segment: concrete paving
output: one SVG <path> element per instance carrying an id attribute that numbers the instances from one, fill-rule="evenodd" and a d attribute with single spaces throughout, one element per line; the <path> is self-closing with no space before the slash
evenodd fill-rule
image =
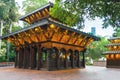
<path id="1" fill-rule="evenodd" d="M 43 71 L 23 69 L 17 69 L 13 67 L 0 67 L 0 80 L 120 80 L 120 69 L 118 69 L 108 68 L 110 69 L 103 67 L 88 66 L 84 69 L 77 69 L 67 70 L 51 71 Z"/>

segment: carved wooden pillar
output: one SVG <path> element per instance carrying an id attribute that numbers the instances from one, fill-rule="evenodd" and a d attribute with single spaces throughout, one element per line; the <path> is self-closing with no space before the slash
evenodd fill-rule
<path id="1" fill-rule="evenodd" d="M 32 49 L 34 49 L 33 52 L 33 68 L 35 69 L 37 66 L 37 58 L 36 60 L 37 54 L 37 50 L 36 46 Z"/>
<path id="2" fill-rule="evenodd" d="M 19 59 L 19 64 L 18 62 L 19 66 L 17 67 L 22 68 L 23 66 L 23 57 L 24 59 L 23 55 L 24 57 L 24 52 L 23 47 L 21 47 L 18 54 L 19 58 L 18 61 Z"/>
<path id="3" fill-rule="evenodd" d="M 65 68 L 69 67 L 68 66 L 67 54 L 65 50 Z"/>
<path id="4" fill-rule="evenodd" d="M 59 52 L 60 51 L 56 51 L 56 61 L 57 59 L 56 64 L 56 68 L 59 69 L 60 63 Z"/>
<path id="5" fill-rule="evenodd" d="M 77 58 L 78 56 L 77 66 L 80 67 L 80 53 L 79 51 Z"/>
<path id="6" fill-rule="evenodd" d="M 28 45 L 25 50 L 25 55 L 26 59 L 25 63 L 26 61 L 25 68 L 29 68 L 30 57 L 30 53 L 29 55 L 30 51 Z"/>
<path id="7" fill-rule="evenodd" d="M 85 55 L 83 51 L 83 66 L 85 69 Z"/>
<path id="8" fill-rule="evenodd" d="M 21 58 L 20 57 L 22 56 L 20 56 L 22 49 L 21 51 L 21 47 L 18 53 L 18 68 L 20 68 L 21 64 Z"/>
<path id="9" fill-rule="evenodd" d="M 34 47 L 32 46 L 30 46 L 30 68 L 32 69 L 36 67 L 36 51 Z"/>
<path id="10" fill-rule="evenodd" d="M 18 67 L 18 63 L 19 59 L 18 61 L 19 58 L 18 53 L 19 55 L 19 50 L 17 50 L 15 49 L 16 54 L 15 59 L 15 67 Z"/>
<path id="11" fill-rule="evenodd" d="M 27 54 L 25 45 L 23 49 L 24 49 L 24 50 L 23 54 L 24 52 L 23 56 L 24 54 L 23 61 L 23 68 L 26 68 L 27 58 L 26 60 L 27 56 L 26 54 Z"/>
<path id="12" fill-rule="evenodd" d="M 30 57 L 29 61 L 30 59 L 29 68 L 32 69 L 32 56 L 33 50 L 32 49 L 32 45 L 30 45 Z"/>
<path id="13" fill-rule="evenodd" d="M 37 62 L 37 69 L 39 70 L 42 66 L 42 61 L 41 63 L 42 55 L 41 45 L 38 44 L 37 47 L 37 55 L 38 53 L 37 59 L 38 57 Z"/>
<path id="14" fill-rule="evenodd" d="M 74 62 L 74 51 L 71 55 L 71 67 L 74 68 L 75 67 Z"/>
<path id="15" fill-rule="evenodd" d="M 52 61 L 52 54 L 51 56 L 52 52 L 52 49 L 50 48 L 48 49 L 47 50 L 47 67 L 49 71 L 53 70 Z"/>
<path id="16" fill-rule="evenodd" d="M 30 57 L 29 51 L 30 53 L 29 47 L 27 46 L 25 47 L 24 48 L 24 68 L 29 68 L 29 60 L 30 62 L 29 58 L 30 59 L 29 55 Z"/>
<path id="17" fill-rule="evenodd" d="M 86 48 L 83 52 L 83 61 L 82 59 L 83 63 L 83 67 L 85 68 L 85 56 Z"/>

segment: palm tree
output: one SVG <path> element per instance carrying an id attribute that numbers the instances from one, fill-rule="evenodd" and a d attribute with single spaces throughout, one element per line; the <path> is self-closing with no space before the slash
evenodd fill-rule
<path id="1" fill-rule="evenodd" d="M 6 11 L 6 4 L 2 1 L 4 0 L 0 0 L 0 36 L 2 36 L 3 30 L 2 32 L 3 28 L 3 23 L 6 17 L 5 18 L 6 13 L 5 15 Z M 1 49 L 1 38 L 0 40 L 0 51 Z"/>
<path id="2" fill-rule="evenodd" d="M 0 0 L 0 5 L 1 3 L 0 10 L 0 23 L 1 21 L 0 25 L 1 23 L 0 29 L 0 33 L 1 35 L 0 36 L 2 36 L 2 33 L 7 34 L 12 32 L 12 24 L 17 21 L 18 14 L 18 10 L 16 5 L 15 0 Z M 10 45 L 11 44 L 7 43 L 7 55 L 9 55 L 9 51 Z M 1 48 L 1 41 L 0 43 L 0 50 Z M 3 27 L 5 31 L 3 33 Z M 4 28 L 3 26 L 4 24 Z"/>

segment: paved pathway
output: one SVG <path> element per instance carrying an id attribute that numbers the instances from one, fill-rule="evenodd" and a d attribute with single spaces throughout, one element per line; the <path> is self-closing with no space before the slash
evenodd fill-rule
<path id="1" fill-rule="evenodd" d="M 104 67 L 99 67 L 89 66 L 84 69 L 77 69 L 67 70 L 51 71 L 44 71 L 32 70 L 22 69 L 18 69 L 11 67 L 0 67 L 0 80 L 120 80 L 120 69 L 111 69 L 113 68 L 109 69 L 111 68 L 108 69 Z"/>

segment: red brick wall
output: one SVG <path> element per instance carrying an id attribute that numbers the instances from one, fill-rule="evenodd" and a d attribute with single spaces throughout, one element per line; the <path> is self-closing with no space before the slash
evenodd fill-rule
<path id="1" fill-rule="evenodd" d="M 106 61 L 94 61 L 93 64 L 95 66 L 107 67 L 106 66 Z"/>

